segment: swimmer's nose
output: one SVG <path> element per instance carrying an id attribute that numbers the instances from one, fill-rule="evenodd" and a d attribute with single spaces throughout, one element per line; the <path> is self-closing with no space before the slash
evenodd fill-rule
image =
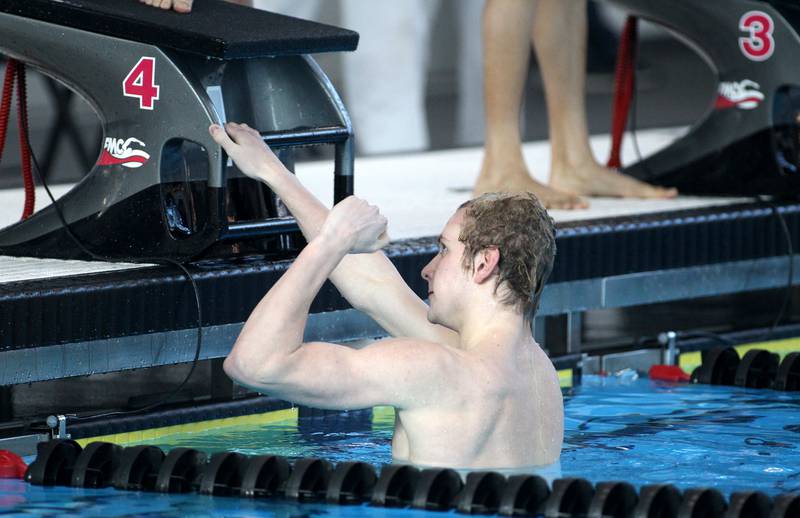
<path id="1" fill-rule="evenodd" d="M 433 260 L 432 260 L 422 269 L 421 274 L 422 278 L 428 282 L 429 283 L 433 282 L 432 281 L 432 275 L 433 269 L 432 264 L 433 266 Z"/>

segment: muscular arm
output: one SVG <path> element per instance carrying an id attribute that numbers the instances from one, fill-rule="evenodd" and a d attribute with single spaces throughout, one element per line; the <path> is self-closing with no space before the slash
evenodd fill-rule
<path id="1" fill-rule="evenodd" d="M 239 383 L 297 403 L 326 408 L 361 408 L 381 404 L 405 408 L 426 403 L 432 394 L 438 394 L 454 362 L 447 359 L 454 353 L 444 346 L 406 339 L 385 341 L 360 350 L 324 343 L 301 343 L 310 305 L 328 275 L 351 249 L 362 249 L 376 240 L 385 227 L 385 221 L 375 210 L 359 200 L 351 198 L 341 203 L 331 214 L 323 230 L 307 245 L 288 270 L 261 300 L 249 317 L 224 365 L 226 373 Z M 361 238 L 353 238 L 353 234 L 361 234 Z"/>
<path id="2" fill-rule="evenodd" d="M 375 320 L 392 336 L 417 338 L 443 344 L 455 344 L 458 335 L 446 328 L 429 323 L 427 319 L 427 306 L 407 285 L 394 266 L 381 251 L 370 254 L 347 255 L 330 274 L 330 279 L 352 306 L 366 313 Z M 235 142 L 220 130 L 210 132 L 215 140 L 221 145 L 245 174 L 266 183 L 283 201 L 297 221 L 307 241 L 311 242 L 317 237 L 329 211 L 319 200 L 314 197 L 263 143 L 259 134 L 245 125 L 230 123 L 225 127 Z"/>
<path id="3" fill-rule="evenodd" d="M 387 339 L 357 350 L 345 346 L 319 342 L 306 343 L 289 354 L 271 357 L 258 371 L 226 359 L 225 372 L 239 383 L 254 390 L 298 404 L 323 409 L 355 409 L 383 405 L 406 409 L 429 405 L 434 401 L 440 402 L 452 387 L 451 381 L 456 378 L 457 351 L 438 344 L 410 339 Z"/>

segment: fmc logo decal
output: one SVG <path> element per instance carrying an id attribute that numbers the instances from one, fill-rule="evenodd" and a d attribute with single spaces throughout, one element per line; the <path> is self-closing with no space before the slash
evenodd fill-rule
<path id="1" fill-rule="evenodd" d="M 720 82 L 718 90 L 718 95 L 715 104 L 717 110 L 725 109 L 734 107 L 747 110 L 755 109 L 764 99 L 764 95 L 760 90 L 759 84 L 754 81 L 747 79 L 739 81 L 725 82 Z"/>
<path id="2" fill-rule="evenodd" d="M 145 164 L 149 159 L 150 155 L 140 148 L 146 146 L 142 141 L 132 137 L 126 139 L 106 137 L 104 143 L 104 148 L 97 164 L 101 166 L 118 165 L 130 168 L 138 168 Z"/>

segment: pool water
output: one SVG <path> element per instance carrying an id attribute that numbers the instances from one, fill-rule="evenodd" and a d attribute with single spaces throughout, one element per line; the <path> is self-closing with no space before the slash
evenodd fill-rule
<path id="1" fill-rule="evenodd" d="M 609 378 L 594 378 L 585 381 L 565 405 L 565 441 L 561 458 L 562 476 L 580 476 L 595 482 L 603 480 L 628 480 L 636 486 L 655 483 L 673 483 L 680 489 L 703 486 L 717 488 L 727 496 L 733 491 L 758 490 L 771 495 L 800 491 L 800 394 L 775 391 L 699 385 L 679 385 L 642 379 L 627 383 Z"/>
<path id="2" fill-rule="evenodd" d="M 672 483 L 682 489 L 703 486 L 716 488 L 727 496 L 733 491 L 758 490 L 771 495 L 800 491 L 800 394 L 735 388 L 661 383 L 629 375 L 614 377 L 585 376 L 581 385 L 565 393 L 565 441 L 561 459 L 561 477 L 583 477 L 591 481 L 626 480 L 637 486 L 653 483 Z M 181 445 L 209 451 L 235 451 L 248 454 L 277 454 L 292 457 L 322 457 L 333 461 L 360 460 L 378 465 L 390 462 L 393 413 L 388 408 L 288 419 L 263 425 L 256 424 L 209 430 L 203 433 L 181 433 L 145 442 L 167 450 Z M 0 515 L 51 516 L 70 514 L 85 516 L 199 516 L 214 515 L 239 516 L 362 515 L 368 509 L 262 502 L 193 495 L 150 495 L 107 490 L 81 490 L 31 487 L 17 481 L 0 481 Z M 372 515 L 435 515 L 418 511 L 368 508 Z"/>
<path id="3" fill-rule="evenodd" d="M 74 516 L 104 518 L 119 517 L 146 517 L 175 518 L 198 517 L 265 517 L 302 518 L 314 516 L 324 516 L 328 518 L 363 518 L 366 514 L 372 518 L 442 518 L 444 513 L 405 509 L 390 509 L 364 506 L 338 506 L 322 504 L 301 504 L 284 501 L 280 502 L 227 497 L 211 497 L 194 494 L 168 495 L 120 491 L 112 489 L 75 489 L 60 487 L 46 487 L 30 486 L 18 481 L 0 480 L 0 516 L 19 518 L 60 518 L 66 516 Z"/>

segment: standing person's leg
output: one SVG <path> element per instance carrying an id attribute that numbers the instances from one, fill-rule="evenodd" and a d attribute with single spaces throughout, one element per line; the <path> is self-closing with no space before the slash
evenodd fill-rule
<path id="1" fill-rule="evenodd" d="M 600 165 L 595 159 L 590 148 L 586 117 L 585 98 L 587 15 L 586 0 L 539 0 L 534 21 L 532 39 L 544 83 L 549 122 L 549 134 L 551 146 L 551 167 L 550 184 L 553 188 L 582 195 L 664 198 L 676 196 L 677 190 L 652 186 Z"/>
<path id="2" fill-rule="evenodd" d="M 524 87 L 528 72 L 530 56 L 530 35 L 536 4 L 531 0 L 487 0 L 483 15 L 484 100 L 486 119 L 486 138 L 484 159 L 474 191 L 475 196 L 492 191 L 533 192 L 547 208 L 574 208 L 586 206 L 577 196 L 556 191 L 532 179 L 524 162 L 521 147 L 520 112 Z M 568 3 L 573 0 L 561 0 Z"/>

